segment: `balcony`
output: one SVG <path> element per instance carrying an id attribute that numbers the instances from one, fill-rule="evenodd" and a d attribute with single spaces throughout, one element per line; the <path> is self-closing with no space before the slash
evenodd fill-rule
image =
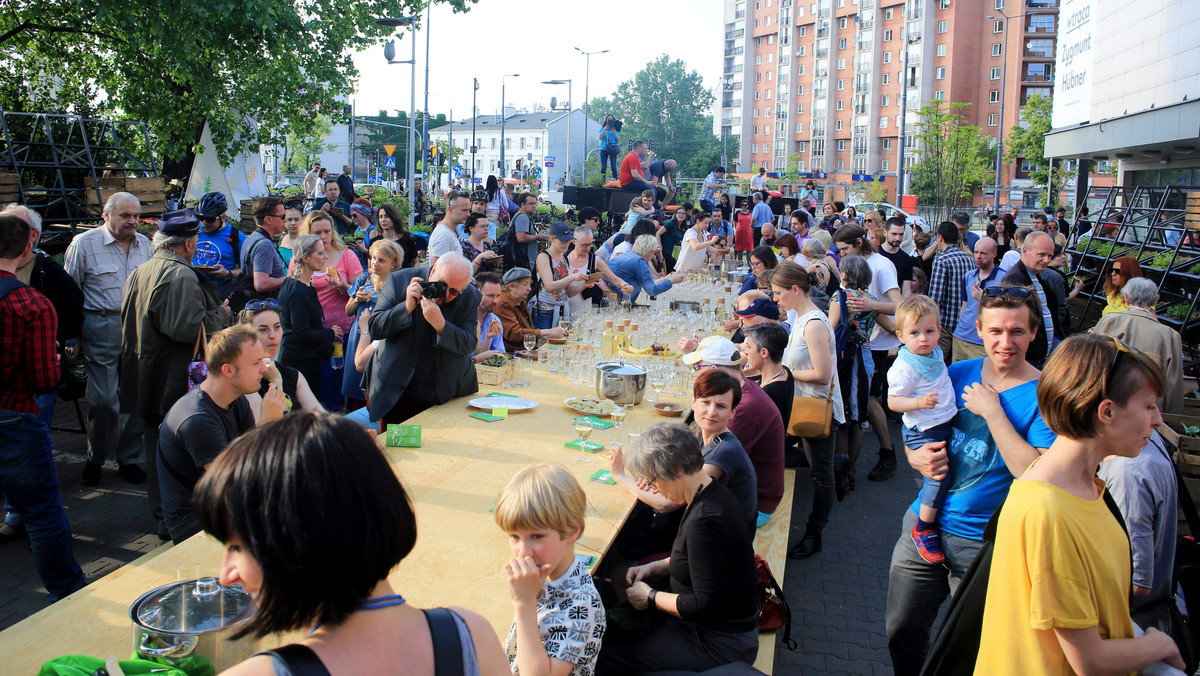
<path id="1" fill-rule="evenodd" d="M 787 118 L 787 113 L 782 111 L 776 113 L 776 119 L 779 120 L 786 120 Z"/>
<path id="2" fill-rule="evenodd" d="M 1053 83 L 1054 79 L 1053 74 L 1038 74 L 1024 73 L 1022 77 L 1022 83 Z"/>
<path id="3" fill-rule="evenodd" d="M 1056 8 L 1060 5 L 1058 0 L 1025 0 L 1025 7 L 1029 9 L 1049 9 Z"/>
<path id="4" fill-rule="evenodd" d="M 856 125 L 853 129 L 853 134 L 858 135 L 867 135 L 869 127 L 865 125 Z"/>
<path id="5" fill-rule="evenodd" d="M 862 94 L 869 93 L 871 88 L 869 82 L 867 83 L 856 83 L 854 89 L 854 93 Z"/>
<path id="6" fill-rule="evenodd" d="M 746 13 L 745 10 L 739 10 L 735 12 L 735 19 L 740 19 L 744 18 Z"/>
<path id="7" fill-rule="evenodd" d="M 1025 34 L 1052 34 L 1056 32 L 1056 17 L 1052 14 L 1037 14 L 1030 15 L 1025 27 Z"/>
<path id="8" fill-rule="evenodd" d="M 818 49 L 814 51 L 814 53 L 816 58 L 827 58 L 829 55 L 829 49 Z"/>
<path id="9" fill-rule="evenodd" d="M 1051 59 L 1055 58 L 1054 53 L 1054 45 L 1052 41 L 1046 40 L 1042 41 L 1029 41 L 1032 42 L 1048 42 L 1050 45 L 1027 45 L 1023 52 L 1024 58 L 1045 59 Z"/>
<path id="10" fill-rule="evenodd" d="M 828 77 L 828 68 L 823 68 L 821 69 L 815 69 L 814 73 L 814 77 Z"/>
<path id="11" fill-rule="evenodd" d="M 723 108 L 736 108 L 741 107 L 742 103 L 742 99 L 723 99 Z"/>
<path id="12" fill-rule="evenodd" d="M 815 36 L 818 38 L 827 37 L 829 33 L 829 29 L 826 27 L 822 27 L 816 29 Z"/>
<path id="13" fill-rule="evenodd" d="M 727 31 L 725 34 L 725 39 L 727 40 L 739 38 L 743 36 L 746 30 L 743 29 L 738 29 L 734 31 Z"/>
<path id="14" fill-rule="evenodd" d="M 744 46 L 736 46 L 738 47 L 726 48 L 724 54 L 727 57 L 743 54 L 744 52 Z"/>
<path id="15" fill-rule="evenodd" d="M 875 5 L 875 0 L 859 0 L 858 5 L 860 9 L 872 9 Z"/>

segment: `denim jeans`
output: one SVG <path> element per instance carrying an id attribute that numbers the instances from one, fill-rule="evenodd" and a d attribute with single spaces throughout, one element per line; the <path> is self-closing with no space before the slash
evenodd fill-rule
<path id="1" fill-rule="evenodd" d="M 643 192 L 647 190 L 651 190 L 655 192 L 657 201 L 662 201 L 666 196 L 667 192 L 665 188 L 655 186 L 643 181 L 634 180 L 629 183 L 621 185 L 623 190 L 635 190 L 639 192 Z"/>
<path id="2" fill-rule="evenodd" d="M 52 423 L 57 396 L 57 392 L 51 392 L 34 396 L 39 409 L 37 417 L 49 429 Z M 4 523 L 14 528 L 23 528 L 25 519 L 13 508 L 11 501 L 5 496 L 4 503 L 4 508 L 6 512 Z"/>
<path id="3" fill-rule="evenodd" d="M 836 421 L 832 423 L 830 435 L 823 439 L 801 438 L 802 448 L 810 468 L 810 476 L 814 484 L 812 507 L 805 527 L 811 534 L 820 534 L 827 523 L 836 497 L 834 470 L 834 461 L 838 423 Z"/>
<path id="4" fill-rule="evenodd" d="M 540 329 L 550 329 L 556 326 L 562 310 L 540 310 L 535 304 L 530 310 L 532 322 L 535 328 Z"/>
<path id="5" fill-rule="evenodd" d="M 70 527 L 64 510 L 52 453 L 52 443 L 49 430 L 36 415 L 0 409 L 0 488 L 14 508 L 23 518 L 31 543 L 36 569 L 52 600 L 56 601 L 84 586 L 84 576 L 73 555 Z"/>
<path id="6" fill-rule="evenodd" d="M 611 162 L 611 171 L 613 180 L 618 180 L 619 174 L 617 155 L 608 153 L 602 150 L 600 151 L 601 176 L 603 177 L 607 164 Z"/>
<path id="7" fill-rule="evenodd" d="M 911 536 L 911 531 L 917 520 L 917 515 L 906 507 L 900 536 L 894 548 L 891 561 L 885 617 L 888 646 L 896 676 L 918 676 L 930 646 L 931 630 L 943 602 L 956 588 L 984 542 L 941 532 L 941 546 L 947 560 L 944 565 L 929 564 L 921 557 Z"/>

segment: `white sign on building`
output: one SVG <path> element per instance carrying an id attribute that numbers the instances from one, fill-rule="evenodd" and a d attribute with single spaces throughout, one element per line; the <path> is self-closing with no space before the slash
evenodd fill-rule
<path id="1" fill-rule="evenodd" d="M 1052 124 L 1055 129 L 1090 121 L 1091 115 L 1093 83 L 1095 68 L 1094 36 L 1097 19 L 1096 0 L 1063 0 L 1059 15 L 1061 25 L 1058 35 L 1058 40 L 1053 101 Z"/>

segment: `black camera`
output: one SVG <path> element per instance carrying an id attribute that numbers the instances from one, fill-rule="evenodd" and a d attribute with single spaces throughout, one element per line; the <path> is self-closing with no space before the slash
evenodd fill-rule
<path id="1" fill-rule="evenodd" d="M 448 288 L 446 283 L 442 281 L 430 281 L 428 282 L 420 282 L 422 297 L 432 300 L 445 300 Z"/>

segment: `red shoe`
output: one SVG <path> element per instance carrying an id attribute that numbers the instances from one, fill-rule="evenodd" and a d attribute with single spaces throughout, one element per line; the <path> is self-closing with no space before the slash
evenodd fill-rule
<path id="1" fill-rule="evenodd" d="M 927 562 L 934 565 L 939 565 L 944 563 L 945 557 L 940 547 L 940 536 L 936 529 L 919 530 L 914 524 L 911 534 L 913 540 L 921 557 Z"/>

